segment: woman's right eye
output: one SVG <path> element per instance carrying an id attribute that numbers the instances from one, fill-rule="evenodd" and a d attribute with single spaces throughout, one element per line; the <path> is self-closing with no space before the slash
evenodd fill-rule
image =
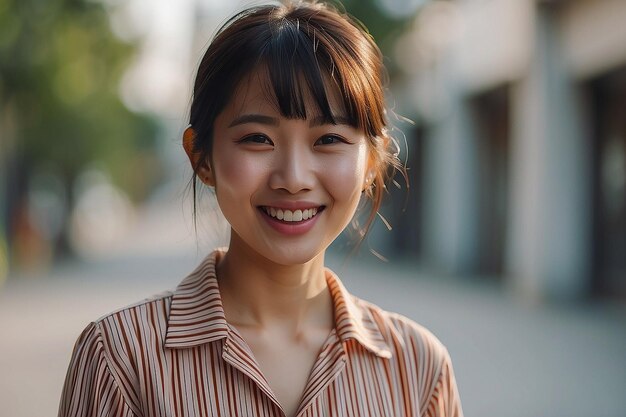
<path id="1" fill-rule="evenodd" d="M 238 142 L 243 143 L 264 144 L 273 145 L 273 143 L 267 136 L 260 134 L 253 134 L 244 137 Z"/>

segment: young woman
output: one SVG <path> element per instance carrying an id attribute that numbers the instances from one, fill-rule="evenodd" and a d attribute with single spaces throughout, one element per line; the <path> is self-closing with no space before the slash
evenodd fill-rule
<path id="1" fill-rule="evenodd" d="M 228 249 L 212 252 L 175 290 L 115 312 L 90 324 L 77 341 L 60 403 L 59 416 L 462 416 L 449 353 L 433 335 L 416 323 L 350 295 L 335 274 L 324 267 L 325 250 L 350 222 L 361 200 L 370 200 L 369 226 L 380 204 L 386 181 L 398 164 L 386 127 L 382 80 L 384 72 L 380 51 L 362 27 L 331 7 L 311 2 L 255 7 L 236 15 L 220 30 L 204 55 L 196 78 L 189 126 L 184 133 L 183 145 L 193 167 L 194 196 L 197 179 L 212 190 L 232 230 Z"/>

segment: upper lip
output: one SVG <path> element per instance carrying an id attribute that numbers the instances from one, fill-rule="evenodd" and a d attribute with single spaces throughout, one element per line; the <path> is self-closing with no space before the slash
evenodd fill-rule
<path id="1" fill-rule="evenodd" d="M 276 201 L 266 204 L 262 204 L 263 207 L 272 207 L 278 209 L 296 210 L 300 210 L 323 207 L 323 205 L 318 203 L 307 201 Z"/>

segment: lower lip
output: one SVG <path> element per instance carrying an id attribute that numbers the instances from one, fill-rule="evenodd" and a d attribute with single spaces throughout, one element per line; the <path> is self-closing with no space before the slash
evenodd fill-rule
<path id="1" fill-rule="evenodd" d="M 318 218 L 322 213 L 322 211 L 318 211 L 316 215 L 311 218 L 297 222 L 285 222 L 272 217 L 266 213 L 263 209 L 259 209 L 260 214 L 273 229 L 284 235 L 295 236 L 307 233 L 315 224 Z"/>

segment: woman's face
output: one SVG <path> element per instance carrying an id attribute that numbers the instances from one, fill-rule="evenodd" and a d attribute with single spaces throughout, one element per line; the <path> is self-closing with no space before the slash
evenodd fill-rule
<path id="1" fill-rule="evenodd" d="M 242 249 L 253 252 L 274 263 L 288 265 L 305 263 L 321 254 L 349 223 L 357 207 L 366 180 L 368 167 L 368 145 L 364 133 L 348 125 L 341 103 L 338 99 L 329 93 L 330 106 L 338 124 L 334 125 L 324 123 L 311 98 L 306 97 L 308 119 L 284 119 L 266 92 L 267 81 L 264 76 L 253 74 L 245 79 L 236 91 L 231 101 L 215 120 L 211 172 L 218 203 L 232 229 L 230 250 Z"/>

